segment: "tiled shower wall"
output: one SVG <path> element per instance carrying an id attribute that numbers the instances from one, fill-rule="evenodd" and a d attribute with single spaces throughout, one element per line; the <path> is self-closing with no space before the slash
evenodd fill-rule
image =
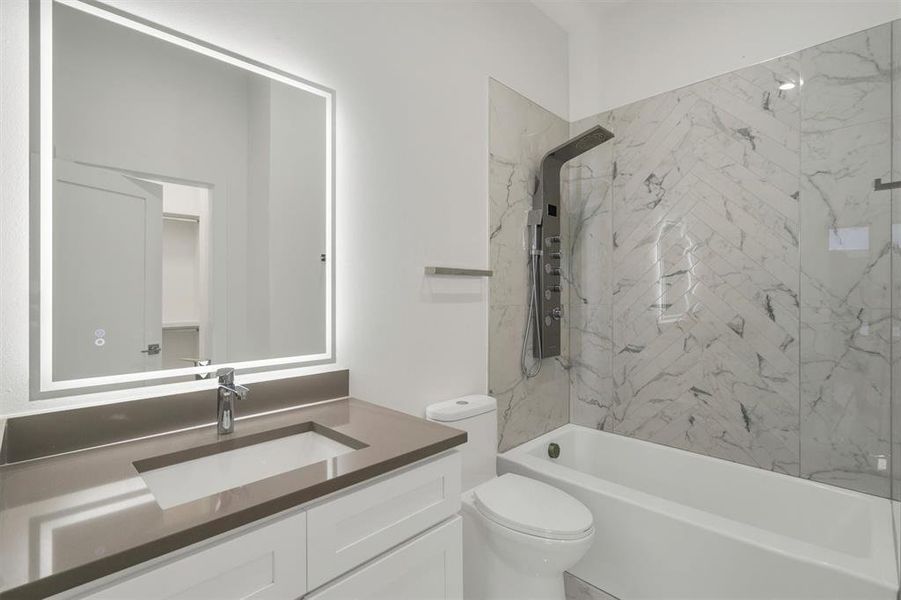
<path id="1" fill-rule="evenodd" d="M 900 272 L 892 282 L 892 193 L 873 191 L 874 178 L 892 179 L 892 23 L 613 110 L 571 125 L 571 135 L 601 123 L 617 137 L 570 164 L 568 203 L 571 255 L 570 339 L 571 421 L 750 465 L 886 496 L 890 493 L 888 465 L 881 459 L 890 455 L 892 306 L 899 306 Z M 901 45 L 901 25 L 894 24 L 894 53 Z M 895 80 L 901 79 L 901 58 L 895 57 Z"/>
<path id="2" fill-rule="evenodd" d="M 576 188 L 600 173 L 611 182 L 598 201 L 610 215 L 609 234 L 599 236 L 600 249 L 582 240 L 572 255 L 576 279 L 605 282 L 597 312 L 590 310 L 595 300 L 583 297 L 582 305 L 602 318 L 583 318 L 577 325 L 583 341 L 573 355 L 603 346 L 608 354 L 581 361 L 574 371 L 602 367 L 600 395 L 584 386 L 585 376 L 573 375 L 574 422 L 795 475 L 799 474 L 799 279 L 799 90 L 780 91 L 780 82 L 799 80 L 799 58 L 791 56 L 638 102 L 574 124 L 574 132 L 599 122 L 617 135 L 610 149 L 586 156 L 576 172 Z M 578 208 L 587 194 L 574 189 L 570 201 Z M 590 251 L 607 256 L 607 263 L 598 269 Z"/>
<path id="3" fill-rule="evenodd" d="M 561 357 L 545 360 L 537 377 L 528 380 L 520 372 L 520 355 L 527 309 L 528 253 L 526 242 L 526 213 L 530 208 L 537 181 L 540 160 L 548 150 L 566 141 L 569 134 L 569 123 L 492 79 L 489 92 L 490 103 L 489 126 L 490 178 L 489 182 L 491 267 L 494 272 L 490 285 L 491 301 L 489 323 L 489 392 L 498 399 L 498 434 L 499 450 L 504 451 L 569 422 L 569 385 L 566 332 L 563 341 L 564 352 Z M 530 346 L 528 360 L 532 362 Z"/>

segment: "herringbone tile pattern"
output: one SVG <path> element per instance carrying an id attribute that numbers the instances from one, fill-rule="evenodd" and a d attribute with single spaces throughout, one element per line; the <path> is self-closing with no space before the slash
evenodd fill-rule
<path id="1" fill-rule="evenodd" d="M 798 402 L 798 183 L 799 114 L 796 95 L 778 90 L 778 81 L 797 80 L 797 65 L 789 58 L 718 78 L 632 106 L 613 116 L 617 124 L 613 249 L 614 418 L 619 432 L 797 475 L 799 467 L 797 426 Z"/>
<path id="2" fill-rule="evenodd" d="M 633 436 L 792 474 L 799 474 L 798 444 L 799 308 L 798 191 L 799 111 L 797 95 L 777 89 L 781 81 L 798 79 L 797 59 L 788 58 L 740 71 L 618 109 L 601 117 L 614 131 L 612 188 L 607 199 L 612 209 L 612 277 L 608 315 L 612 324 L 612 398 L 608 400 L 603 427 Z M 578 400 L 605 404 L 576 388 Z M 580 327 L 574 315 L 576 333 L 590 336 L 590 327 Z M 582 261 L 580 276 L 592 276 Z M 603 165 L 595 164 L 591 172 L 603 172 Z"/>

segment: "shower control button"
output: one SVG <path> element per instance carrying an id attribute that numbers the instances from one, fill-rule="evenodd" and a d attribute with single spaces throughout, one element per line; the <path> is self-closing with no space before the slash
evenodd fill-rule
<path id="1" fill-rule="evenodd" d="M 551 314 L 550 316 L 555 320 L 559 320 L 561 319 L 563 315 L 563 311 L 562 307 L 557 306 L 559 307 L 555 307 L 551 310 Z"/>
<path id="2" fill-rule="evenodd" d="M 561 241 L 561 240 L 560 236 L 550 236 L 545 238 L 545 243 L 550 245 L 551 244 L 555 244 L 559 245 Z"/>
<path id="3" fill-rule="evenodd" d="M 552 286 L 548 286 L 547 291 L 550 292 L 559 293 L 563 290 L 562 289 L 560 285 L 550 285 Z"/>
<path id="4" fill-rule="evenodd" d="M 550 327 L 552 325 L 553 321 L 551 317 L 552 316 L 546 315 L 544 321 L 545 321 L 545 325 L 546 327 Z"/>
<path id="5" fill-rule="evenodd" d="M 549 258 L 558 260 L 562 259 L 562 253 L 558 251 L 554 252 L 550 252 L 549 254 Z"/>
<path id="6" fill-rule="evenodd" d="M 546 262 L 545 267 L 545 272 L 550 275 L 556 275 L 558 276 L 562 274 L 561 267 L 556 267 Z"/>

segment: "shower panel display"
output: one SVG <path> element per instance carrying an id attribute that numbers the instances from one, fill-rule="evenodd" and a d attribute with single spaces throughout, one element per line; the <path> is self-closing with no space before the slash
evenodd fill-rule
<path id="1" fill-rule="evenodd" d="M 600 126 L 596 126 L 548 152 L 541 162 L 538 189 L 533 199 L 533 208 L 529 221 L 532 230 L 530 302 L 534 304 L 529 310 L 533 339 L 533 356 L 538 360 L 559 355 L 561 348 L 561 321 L 563 314 L 561 299 L 563 280 L 563 241 L 561 237 L 560 220 L 562 216 L 560 175 L 564 163 L 613 138 L 613 134 Z"/>

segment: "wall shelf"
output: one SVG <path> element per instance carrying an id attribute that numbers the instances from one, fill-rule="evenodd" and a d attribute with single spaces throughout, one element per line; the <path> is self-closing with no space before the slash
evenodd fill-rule
<path id="1" fill-rule="evenodd" d="M 493 270 L 450 267 L 428 266 L 425 269 L 425 275 L 446 276 L 479 277 L 491 277 L 493 274 Z"/>

